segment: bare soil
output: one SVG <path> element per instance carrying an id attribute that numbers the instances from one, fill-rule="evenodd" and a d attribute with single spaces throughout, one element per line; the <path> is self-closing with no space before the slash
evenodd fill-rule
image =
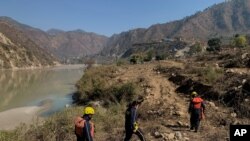
<path id="1" fill-rule="evenodd" d="M 227 107 L 221 104 L 217 101 L 204 99 L 206 102 L 206 115 L 205 119 L 201 121 L 201 125 L 198 133 L 193 132 L 189 130 L 189 121 L 190 115 L 188 114 L 189 96 L 188 94 L 177 92 L 178 85 L 174 84 L 173 82 L 169 81 L 169 76 L 160 72 L 156 69 L 159 65 L 168 67 L 169 68 L 184 69 L 186 64 L 175 61 L 164 61 L 160 62 L 156 62 L 134 65 L 129 65 L 121 67 L 115 81 L 120 82 L 143 80 L 146 83 L 140 87 L 143 87 L 145 96 L 145 100 L 139 109 L 139 122 L 140 126 L 144 132 L 147 140 L 157 141 L 166 140 L 181 140 L 204 141 L 222 141 L 229 140 L 229 128 L 230 124 L 249 124 L 250 120 L 247 118 L 238 118 L 237 115 L 231 107 Z M 234 69 L 235 72 L 240 73 L 248 73 L 249 70 L 245 69 Z M 122 134 L 123 128 L 118 128 L 117 132 Z M 181 133 L 181 138 L 178 139 L 175 134 L 178 134 Z M 170 137 L 174 134 L 174 138 Z M 157 136 L 158 132 L 161 135 Z"/>

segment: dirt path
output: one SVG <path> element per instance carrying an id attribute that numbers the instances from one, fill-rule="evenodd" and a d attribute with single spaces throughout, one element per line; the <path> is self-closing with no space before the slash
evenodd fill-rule
<path id="1" fill-rule="evenodd" d="M 134 79 L 138 79 L 138 77 L 144 77 L 148 83 L 149 87 L 147 91 L 148 95 L 146 99 L 146 102 L 151 109 L 146 110 L 153 111 L 156 109 L 160 110 L 154 112 L 158 113 L 163 112 L 164 114 L 157 117 L 158 119 L 155 124 L 157 125 L 156 129 L 161 133 L 168 137 L 178 132 L 182 134 L 182 140 L 195 140 L 204 141 L 208 140 L 207 137 L 216 136 L 219 130 L 224 137 L 227 132 L 225 127 L 219 128 L 213 123 L 212 116 L 217 114 L 214 108 L 209 105 L 206 107 L 211 109 L 207 111 L 214 112 L 206 118 L 208 119 L 201 122 L 200 133 L 189 132 L 189 115 L 187 111 L 189 102 L 189 97 L 175 92 L 176 86 L 168 80 L 168 78 L 158 72 L 154 71 L 157 64 L 152 65 L 152 64 L 147 65 L 143 64 L 144 65 L 140 65 L 128 66 L 119 77 L 119 79 L 128 80 Z M 163 65 L 173 66 L 182 68 L 182 64 L 171 61 L 172 62 L 163 62 L 162 66 Z M 142 124 L 143 128 L 152 130 L 152 127 L 150 127 L 150 121 Z M 149 140 L 156 140 L 153 135 L 148 136 Z M 217 140 L 226 140 L 224 138 Z"/>

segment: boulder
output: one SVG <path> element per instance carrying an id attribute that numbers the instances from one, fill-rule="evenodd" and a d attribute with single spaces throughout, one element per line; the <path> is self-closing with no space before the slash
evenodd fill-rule
<path id="1" fill-rule="evenodd" d="M 164 135 L 160 134 L 161 133 L 157 131 L 153 133 L 153 136 L 156 138 L 162 138 L 163 136 Z"/>
<path id="2" fill-rule="evenodd" d="M 185 115 L 182 111 L 176 111 L 174 114 L 174 115 L 182 117 Z"/>
<path id="3" fill-rule="evenodd" d="M 173 133 L 168 134 L 168 137 L 166 137 L 170 140 L 173 140 L 175 138 L 175 134 Z"/>
<path id="4" fill-rule="evenodd" d="M 212 107 L 216 107 L 214 102 L 207 102 L 209 106 L 210 105 Z"/>
<path id="5" fill-rule="evenodd" d="M 178 132 L 175 132 L 175 139 L 180 140 L 182 139 L 182 135 L 180 131 L 176 131 Z"/>
<path id="6" fill-rule="evenodd" d="M 236 118 L 237 116 L 237 114 L 233 112 L 234 113 L 229 114 L 232 116 L 230 117 Z"/>

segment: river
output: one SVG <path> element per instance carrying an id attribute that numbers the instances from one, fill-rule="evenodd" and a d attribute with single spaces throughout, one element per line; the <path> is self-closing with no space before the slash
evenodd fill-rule
<path id="1" fill-rule="evenodd" d="M 1 121 L 1 113 L 5 113 L 14 109 L 18 109 L 23 110 L 22 107 L 29 107 L 36 106 L 41 107 L 44 105 L 49 105 L 49 107 L 38 116 L 48 116 L 52 114 L 57 111 L 59 111 L 65 107 L 65 105 L 70 105 L 72 102 L 72 93 L 76 91 L 75 84 L 81 77 L 83 75 L 84 65 L 68 65 L 66 66 L 60 66 L 51 68 L 30 70 L 0 70 L 0 123 Z"/>

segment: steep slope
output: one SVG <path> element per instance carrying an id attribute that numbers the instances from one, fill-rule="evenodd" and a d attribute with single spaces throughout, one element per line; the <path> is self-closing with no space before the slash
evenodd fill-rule
<path id="1" fill-rule="evenodd" d="M 245 95 L 250 91 L 248 87 L 250 80 L 248 74 L 232 74 L 217 66 L 217 68 L 224 71 L 216 73 L 223 73 L 223 79 L 217 76 L 217 81 L 209 84 L 203 81 L 212 76 L 199 75 L 207 70 L 201 71 L 201 70 L 209 68 L 203 64 L 210 65 L 215 64 L 218 60 L 209 61 L 200 59 L 188 58 L 179 61 L 169 60 L 133 65 L 123 65 L 118 67 L 112 66 L 105 66 L 87 69 L 84 75 L 79 81 L 77 85 L 80 93 L 76 94 L 83 102 L 90 101 L 96 107 L 95 124 L 99 126 L 95 139 L 102 141 L 116 141 L 124 139 L 124 117 L 125 107 L 121 106 L 130 97 L 137 98 L 132 92 L 137 92 L 137 97 L 144 97 L 144 101 L 138 110 L 138 122 L 147 140 L 154 141 L 164 141 L 162 140 L 172 141 L 177 140 L 182 141 L 186 140 L 201 141 L 227 140 L 229 137 L 229 127 L 233 124 L 249 124 L 249 101 L 244 99 L 249 99 L 249 95 Z M 201 123 L 198 134 L 189 130 L 189 121 L 190 117 L 188 110 L 190 99 L 190 92 L 197 91 L 205 101 L 206 105 L 205 119 Z M 232 107 L 223 102 L 224 97 L 231 103 L 238 103 L 237 107 Z M 125 88 L 120 87 L 131 83 L 135 84 Z M 216 70 L 216 65 L 211 70 Z M 112 106 L 112 102 L 117 104 Z M 245 78 L 245 82 L 241 81 Z M 98 89 L 95 88 L 98 84 Z M 94 83 L 88 83 L 92 81 Z M 240 91 L 244 89 L 244 92 Z M 132 140 L 136 140 L 134 137 Z"/>
<path id="2" fill-rule="evenodd" d="M 202 12 L 200 12 L 191 17 L 184 20 L 185 23 L 175 35 L 181 35 L 186 38 L 190 35 L 195 38 L 206 39 L 210 37 L 217 36 L 229 36 L 238 33 L 249 33 L 250 29 L 250 1 L 248 0 L 233 0 L 233 1 L 216 5 L 210 8 L 208 8 Z"/>
<path id="3" fill-rule="evenodd" d="M 61 58 L 64 57 L 69 58 L 74 57 L 78 57 L 82 56 L 95 54 L 99 52 L 103 47 L 106 42 L 107 38 L 107 37 L 93 33 L 89 33 L 81 30 L 69 31 L 70 32 L 56 31 L 54 29 L 53 33 L 50 29 L 49 34 L 50 34 L 50 38 L 49 49 L 59 57 Z"/>
<path id="4" fill-rule="evenodd" d="M 66 32 L 61 30 L 52 29 L 47 32 L 42 31 L 42 30 L 25 25 L 18 22 L 10 18 L 6 17 L 0 17 L 0 22 L 4 22 L 13 27 L 21 32 L 32 41 L 36 43 L 39 47 L 43 48 L 51 52 L 57 57 L 61 59 L 85 56 L 83 55 L 95 54 L 101 50 L 105 44 L 107 40 L 107 37 L 93 33 L 85 32 L 81 30 L 78 30 Z"/>
<path id="5" fill-rule="evenodd" d="M 102 52 L 102 54 L 115 55 L 122 55 L 127 49 L 131 48 L 133 43 L 148 42 L 154 40 L 159 40 L 167 38 L 181 37 L 188 40 L 201 40 L 205 41 L 209 38 L 217 36 L 232 36 L 233 34 L 240 33 L 245 34 L 250 32 L 250 0 L 233 0 L 233 1 L 222 3 L 211 7 L 204 10 L 203 12 L 199 12 L 189 17 L 184 18 L 184 19 L 168 23 L 154 25 L 146 29 L 136 29 L 112 36 L 109 40 L 106 46 Z"/>
<path id="6" fill-rule="evenodd" d="M 5 22 L 1 20 L 0 21 L 0 68 L 4 68 L 29 67 L 38 67 L 42 66 L 53 65 L 55 60 L 53 56 L 43 49 L 42 49 L 36 45 L 33 41 L 26 37 L 26 35 L 21 31 Z"/>
<path id="7" fill-rule="evenodd" d="M 89 105 L 94 106 L 96 112 L 92 121 L 96 124 L 94 140 L 103 141 L 118 141 L 124 139 L 124 113 L 126 109 L 127 102 L 131 102 L 130 98 L 136 99 L 139 95 L 144 97 L 144 101 L 138 110 L 138 123 L 145 136 L 146 140 L 153 141 L 220 141 L 229 140 L 229 133 L 230 125 L 245 125 L 250 124 L 249 100 L 250 82 L 249 68 L 244 68 L 246 72 L 239 71 L 240 67 L 230 72 L 225 68 L 220 65 L 214 65 L 223 60 L 229 62 L 236 57 L 226 54 L 234 51 L 226 51 L 221 54 L 208 54 L 205 56 L 197 56 L 197 58 L 186 58 L 182 60 L 167 60 L 134 65 L 108 66 L 99 66 L 86 69 L 83 76 L 76 85 L 79 92 L 75 93 L 73 97 L 77 96 Z M 56 114 L 41 124 L 37 124 L 37 121 L 31 126 L 20 125 L 16 130 L 8 132 L 1 132 L 0 140 L 11 140 L 15 139 L 24 140 L 40 140 L 52 141 L 56 140 L 65 141 L 72 141 L 76 139 L 72 122 L 75 117 L 82 115 L 83 106 L 77 107 L 70 107 Z M 189 130 L 189 122 L 190 116 L 188 112 L 188 108 L 190 100 L 190 92 L 197 91 L 205 101 L 206 105 L 205 116 L 201 123 L 198 133 Z M 241 49 L 240 54 L 235 52 L 233 54 L 241 57 L 244 53 L 250 53 Z M 206 82 L 208 78 L 215 78 L 210 83 Z M 214 72 L 221 75 L 217 76 L 213 73 L 205 73 L 207 72 Z M 239 104 L 235 108 L 230 104 Z M 135 136 L 133 136 L 133 141 L 139 139 Z M 10 137 L 10 133 L 17 135 Z"/>

